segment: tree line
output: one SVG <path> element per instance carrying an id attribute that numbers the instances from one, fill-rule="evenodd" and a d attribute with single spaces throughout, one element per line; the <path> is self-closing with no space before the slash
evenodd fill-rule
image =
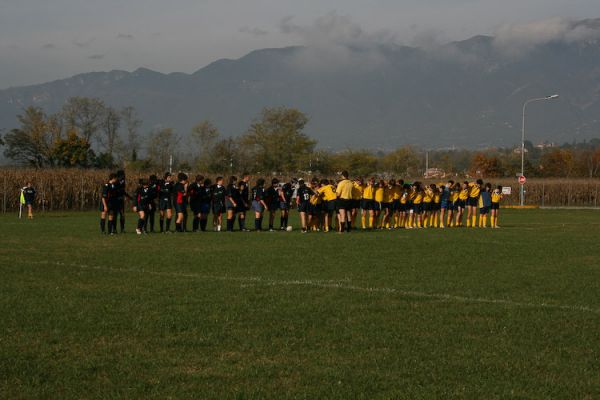
<path id="1" fill-rule="evenodd" d="M 387 174 L 402 177 L 420 177 L 426 172 L 426 157 L 435 174 L 448 176 L 478 176 L 490 178 L 514 177 L 520 170 L 520 148 L 490 148 L 483 150 L 425 150 L 409 145 L 394 149 L 364 150 L 350 149 L 335 151 L 316 148 L 318 143 L 304 132 L 309 118 L 297 109 L 280 107 L 264 109 L 241 136 L 225 138 L 216 126 L 208 120 L 201 121 L 188 132 L 182 135 L 167 127 L 156 128 L 146 135 L 142 134 L 142 121 L 133 107 L 115 109 L 96 98 L 74 97 L 68 100 L 59 112 L 47 115 L 40 107 L 28 107 L 17 118 L 20 126 L 11 130 L 0 139 L 6 157 L 19 164 L 39 168 L 66 167 L 106 169 L 120 167 L 141 171 L 162 171 L 168 168 L 172 156 L 175 169 L 200 171 L 210 173 L 232 173 L 246 171 L 258 174 L 319 174 L 330 175 L 342 170 L 348 170 L 358 175 Z M 588 141 L 557 146 L 549 145 L 537 147 L 530 142 L 525 143 L 525 168 L 527 177 L 598 177 L 600 173 L 600 138 Z"/>

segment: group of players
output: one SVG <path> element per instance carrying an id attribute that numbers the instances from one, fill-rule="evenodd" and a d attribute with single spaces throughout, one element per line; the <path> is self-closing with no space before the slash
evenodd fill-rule
<path id="1" fill-rule="evenodd" d="M 165 173 L 161 180 L 155 175 L 140 180 L 134 195 L 127 194 L 124 171 L 119 171 L 111 175 L 102 188 L 100 229 L 103 233 L 116 234 L 119 219 L 121 232 L 125 231 L 125 203 L 128 198 L 133 204 L 133 209 L 138 215 L 136 234 L 155 232 L 155 215 L 159 213 L 159 232 L 171 233 L 171 221 L 175 219 L 175 232 L 188 232 L 188 219 L 192 219 L 192 232 L 206 231 L 210 213 L 212 213 L 212 230 L 219 232 L 223 229 L 223 219 L 226 219 L 225 231 L 234 232 L 236 219 L 239 231 L 248 232 L 246 218 L 249 211 L 254 212 L 254 231 L 263 231 L 263 218 L 268 214 L 268 231 L 275 231 L 275 218 L 279 212 L 279 230 L 292 230 L 289 221 L 290 210 L 298 209 L 302 232 L 317 231 L 333 231 L 344 232 L 359 228 L 357 220 L 360 218 L 360 229 L 406 229 L 460 227 L 488 227 L 488 217 L 492 228 L 497 228 L 502 191 L 501 187 L 492 188 L 490 183 L 484 184 L 482 180 L 459 183 L 451 180 L 444 184 L 407 183 L 402 180 L 364 179 L 360 177 L 350 180 L 345 170 L 337 181 L 313 178 L 309 183 L 297 178 L 285 183 L 274 177 L 268 186 L 264 178 L 257 179 L 251 187 L 249 174 L 244 174 L 242 179 L 232 176 L 226 181 L 222 176 L 213 181 L 198 174 L 192 182 L 184 172 L 175 177 L 170 173 Z"/>

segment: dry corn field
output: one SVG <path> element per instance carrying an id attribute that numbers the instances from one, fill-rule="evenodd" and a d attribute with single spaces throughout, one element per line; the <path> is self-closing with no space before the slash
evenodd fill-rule
<path id="1" fill-rule="evenodd" d="M 108 176 L 108 171 L 97 170 L 60 169 L 40 170 L 21 168 L 2 168 L 0 182 L 0 200 L 2 204 L 0 210 L 4 212 L 13 212 L 18 210 L 19 204 L 20 189 L 30 180 L 36 189 L 36 208 L 40 211 L 90 210 L 98 208 L 99 203 L 101 186 Z M 530 179 L 526 185 L 526 204 L 534 206 L 559 207 L 596 207 L 600 206 L 598 199 L 600 188 L 600 179 Z M 511 186 L 513 195 L 505 196 L 502 205 L 517 205 L 519 186 L 515 180 L 505 179 L 491 179 L 492 185 Z M 136 186 L 137 180 L 142 176 L 147 177 L 148 173 L 128 172 L 128 192 L 132 192 Z"/>

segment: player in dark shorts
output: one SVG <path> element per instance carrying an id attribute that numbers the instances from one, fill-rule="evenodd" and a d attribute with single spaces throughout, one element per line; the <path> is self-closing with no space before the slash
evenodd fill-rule
<path id="1" fill-rule="evenodd" d="M 146 218 L 149 211 L 152 200 L 151 188 L 149 186 L 149 180 L 141 179 L 139 183 L 139 186 L 135 194 L 135 204 L 134 209 L 138 214 L 138 220 L 136 232 L 139 236 L 143 233 L 147 233 L 146 226 Z"/>
<path id="2" fill-rule="evenodd" d="M 160 232 L 170 232 L 170 227 L 173 214 L 173 202 L 174 184 L 171 173 L 166 172 L 163 179 L 158 184 L 158 196 L 160 219 Z M 165 225 L 165 218 L 166 220 L 166 228 Z"/>
<path id="3" fill-rule="evenodd" d="M 27 208 L 28 215 L 28 219 L 33 219 L 33 206 L 35 199 L 36 192 L 31 182 L 27 182 L 27 185 L 24 187 L 22 189 L 24 204 Z"/>
<path id="4" fill-rule="evenodd" d="M 106 219 L 108 215 L 108 196 L 110 181 L 110 175 L 108 180 L 102 184 L 101 189 L 101 195 L 99 208 L 100 214 L 100 229 L 102 234 L 106 234 Z"/>
<path id="5" fill-rule="evenodd" d="M 279 190 L 280 194 L 280 203 L 279 207 L 281 212 L 280 217 L 280 230 L 286 230 L 288 225 L 289 215 L 290 208 L 294 190 L 291 182 L 287 182 L 280 186 Z"/>
<path id="6" fill-rule="evenodd" d="M 213 188 L 212 197 L 213 226 L 215 231 L 220 232 L 222 228 L 222 214 L 226 212 L 226 188 L 224 185 L 224 177 L 216 177 L 216 184 Z"/>
<path id="7" fill-rule="evenodd" d="M 118 195 L 119 193 L 119 187 L 117 179 L 116 174 L 110 174 L 109 181 L 107 189 L 106 202 L 106 208 L 108 215 L 108 234 L 113 235 L 117 233 L 116 214 L 120 206 Z"/>
<path id="8" fill-rule="evenodd" d="M 200 215 L 200 230 L 204 232 L 207 226 L 208 216 L 210 211 L 212 196 L 212 181 L 206 177 L 202 185 L 199 193 Z"/>
<path id="9" fill-rule="evenodd" d="M 260 232 L 262 229 L 263 211 L 268 210 L 268 206 L 266 202 L 266 191 L 264 187 L 265 181 L 262 177 L 257 180 L 256 186 L 252 188 L 251 192 L 253 201 L 252 202 L 252 208 L 255 213 L 255 231 Z"/>
<path id="10" fill-rule="evenodd" d="M 131 196 L 127 193 L 126 188 L 126 178 L 125 173 L 122 169 L 116 172 L 118 187 L 118 195 L 119 199 L 118 199 L 120 206 L 118 212 L 117 210 L 117 215 L 119 218 L 120 225 L 120 229 L 121 233 L 125 233 L 125 198 L 132 200 Z"/>
<path id="11" fill-rule="evenodd" d="M 226 188 L 225 198 L 227 218 L 227 223 L 226 228 L 227 232 L 233 232 L 237 211 L 241 201 L 241 194 L 238 188 L 237 183 L 237 177 L 233 176 L 230 176 L 228 184 Z"/>
<path id="12" fill-rule="evenodd" d="M 245 222 L 246 212 L 250 210 L 252 200 L 250 197 L 250 176 L 248 172 L 243 172 L 243 178 L 240 183 L 239 187 L 242 201 L 243 204 L 239 207 L 239 215 L 238 220 L 240 224 L 240 229 L 243 231 L 249 231 L 245 226 Z"/>
<path id="13" fill-rule="evenodd" d="M 271 182 L 271 186 L 266 190 L 266 202 L 268 206 L 269 214 L 269 231 L 274 233 L 274 222 L 276 213 L 279 208 L 281 200 L 279 189 L 279 181 L 277 178 L 273 178 Z"/>
<path id="14" fill-rule="evenodd" d="M 304 233 L 308 232 L 308 227 L 310 226 L 311 220 L 310 210 L 311 208 L 310 200 L 314 193 L 312 189 L 307 186 L 302 178 L 298 182 L 299 186 L 296 193 L 296 202 L 300 216 L 302 231 Z"/>
<path id="15" fill-rule="evenodd" d="M 238 189 L 239 199 L 237 202 L 236 212 L 238 219 L 239 227 L 240 231 L 246 232 L 249 230 L 245 228 L 245 223 L 246 211 L 248 210 L 247 195 L 248 191 L 247 184 L 244 180 L 241 180 L 238 185 Z M 246 195 L 243 194 L 246 193 Z"/>
<path id="16" fill-rule="evenodd" d="M 148 231 L 148 226 L 150 227 L 149 231 L 153 233 L 155 224 L 155 216 L 157 207 L 156 204 L 156 200 L 159 196 L 159 181 L 157 176 L 153 174 L 154 175 L 150 175 L 148 182 L 149 187 L 149 200 L 148 209 L 146 213 L 147 224 L 146 225 L 146 231 Z"/>
<path id="17" fill-rule="evenodd" d="M 204 178 L 202 175 L 197 175 L 194 182 L 190 183 L 188 187 L 188 196 L 191 212 L 192 210 L 193 217 L 192 232 L 197 232 L 199 228 L 200 223 L 201 211 L 201 194 L 203 190 Z"/>
<path id="18" fill-rule="evenodd" d="M 176 224 L 176 231 L 181 233 L 186 231 L 185 221 L 186 221 L 188 198 L 187 188 L 188 186 L 188 176 L 184 173 L 178 173 L 178 182 L 175 186 L 174 190 L 175 196 Z"/>

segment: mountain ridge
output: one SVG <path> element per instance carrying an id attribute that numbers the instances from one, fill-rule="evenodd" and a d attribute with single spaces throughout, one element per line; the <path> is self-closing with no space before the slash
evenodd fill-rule
<path id="1" fill-rule="evenodd" d="M 306 132 L 319 141 L 320 146 L 335 148 L 381 148 L 412 144 L 427 148 L 509 146 L 520 142 L 521 106 L 527 98 L 559 93 L 562 100 L 530 108 L 528 112 L 528 137 L 535 141 L 569 142 L 598 136 L 600 124 L 596 116 L 600 113 L 600 44 L 595 38 L 577 41 L 551 40 L 534 46 L 518 56 L 507 56 L 499 49 L 493 36 L 479 35 L 466 40 L 453 42 L 431 49 L 394 45 L 313 47 L 303 46 L 257 49 L 237 59 L 220 59 L 190 74 L 177 72 L 164 74 L 143 67 L 131 72 L 116 69 L 106 72 L 89 72 L 50 82 L 0 90 L 0 128 L 16 128 L 16 115 L 27 105 L 39 106 L 49 113 L 58 111 L 67 98 L 74 96 L 99 97 L 113 107 L 135 106 L 144 122 L 145 133 L 158 126 L 171 126 L 185 136 L 194 124 L 204 119 L 212 120 L 226 136 L 242 134 L 262 108 L 277 106 L 295 107 L 307 113 L 311 119 Z M 576 24 L 600 30 L 600 19 Z"/>

